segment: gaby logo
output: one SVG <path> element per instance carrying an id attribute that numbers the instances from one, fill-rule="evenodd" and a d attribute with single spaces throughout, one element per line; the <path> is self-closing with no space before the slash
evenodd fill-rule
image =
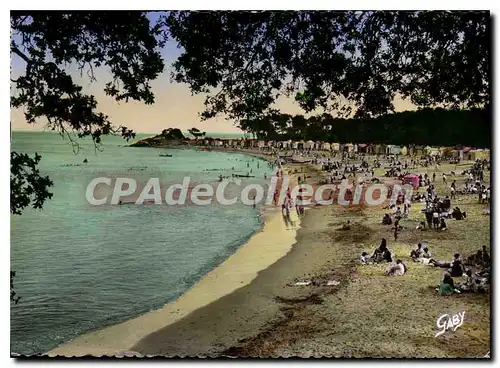
<path id="1" fill-rule="evenodd" d="M 443 334 L 448 330 L 456 331 L 458 327 L 459 327 L 463 324 L 465 313 L 465 311 L 452 315 L 446 314 L 442 315 L 437 319 L 436 324 L 439 331 L 436 333 L 435 338 Z"/>

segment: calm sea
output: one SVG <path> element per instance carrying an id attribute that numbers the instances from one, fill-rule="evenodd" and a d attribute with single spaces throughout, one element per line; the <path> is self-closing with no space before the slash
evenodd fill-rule
<path id="1" fill-rule="evenodd" d="M 45 203 L 43 210 L 26 209 L 21 216 L 11 216 L 11 269 L 16 271 L 15 290 L 22 298 L 18 305 L 11 305 L 11 352 L 23 354 L 36 354 L 45 352 L 85 332 L 119 322 L 157 308 L 175 299 L 236 250 L 261 226 L 259 211 L 243 204 L 224 206 L 214 204 L 202 207 L 189 206 L 171 207 L 164 205 L 131 205 L 92 207 L 85 201 L 85 188 L 94 177 L 125 175 L 138 178 L 160 177 L 162 181 L 181 183 L 184 176 L 189 176 L 196 182 L 215 183 L 219 174 L 229 175 L 233 172 L 246 172 L 251 168 L 255 179 L 243 179 L 263 182 L 264 175 L 272 172 L 267 164 L 255 158 L 229 153 L 125 147 L 128 143 L 117 137 L 105 137 L 102 150 L 95 150 L 90 140 L 80 140 L 77 154 L 68 142 L 52 132 L 13 132 L 11 149 L 20 152 L 42 154 L 41 173 L 53 179 L 53 198 Z M 159 153 L 169 153 L 174 157 L 160 157 Z M 87 157 L 88 164 L 81 163 Z"/>

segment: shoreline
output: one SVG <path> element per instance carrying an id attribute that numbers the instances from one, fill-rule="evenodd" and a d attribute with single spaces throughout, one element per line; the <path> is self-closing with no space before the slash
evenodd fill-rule
<path id="1" fill-rule="evenodd" d="M 290 252 L 296 240 L 296 235 L 300 225 L 293 229 L 287 229 L 285 225 L 279 208 L 265 207 L 261 211 L 262 227 L 255 233 L 231 255 L 175 300 L 166 304 L 160 309 L 154 310 L 116 324 L 82 334 L 67 342 L 62 344 L 46 353 L 49 357 L 62 356 L 113 356 L 134 350 L 133 347 L 158 330 L 166 328 L 176 323 L 196 311 L 216 302 L 253 282 L 261 271 L 266 269 Z M 237 152 L 233 153 L 249 154 L 246 152 Z"/>

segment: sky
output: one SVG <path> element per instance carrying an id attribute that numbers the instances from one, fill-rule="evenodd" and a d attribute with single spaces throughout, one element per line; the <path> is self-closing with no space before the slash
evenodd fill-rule
<path id="1" fill-rule="evenodd" d="M 75 68 L 69 68 L 76 83 L 80 83 L 84 88 L 84 92 L 91 93 L 97 98 L 99 111 L 109 116 L 115 126 L 123 125 L 140 133 L 158 133 L 167 128 L 179 128 L 183 130 L 195 127 L 203 131 L 213 133 L 217 132 L 236 133 L 242 132 L 234 124 L 223 117 L 219 117 L 202 122 L 198 114 L 203 111 L 204 96 L 198 95 L 192 96 L 188 86 L 170 81 L 170 65 L 181 53 L 174 41 L 169 41 L 162 52 L 166 67 L 162 75 L 152 83 L 152 89 L 155 94 L 156 102 L 152 105 L 147 105 L 141 102 L 132 101 L 119 103 L 104 94 L 103 87 L 106 82 L 111 80 L 110 74 L 104 68 L 96 72 L 97 82 L 90 83 L 84 74 L 82 79 Z M 12 130 L 44 130 L 43 122 L 32 126 L 26 123 L 22 110 L 11 109 Z M 280 98 L 274 106 L 283 113 L 296 114 L 304 113 L 292 98 Z M 24 73 L 25 65 L 23 60 L 14 55 L 11 59 L 12 74 L 14 78 L 19 75 Z M 397 112 L 416 108 L 409 102 L 397 98 L 395 102 Z M 154 20 L 155 15 L 151 14 L 149 19 Z"/>

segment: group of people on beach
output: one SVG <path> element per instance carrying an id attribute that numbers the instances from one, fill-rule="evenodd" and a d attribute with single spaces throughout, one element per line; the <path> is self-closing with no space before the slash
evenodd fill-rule
<path id="1" fill-rule="evenodd" d="M 288 186 L 284 201 L 281 207 L 284 221 L 287 228 L 295 228 L 298 224 L 299 218 L 303 216 L 305 212 L 303 202 L 302 188 L 299 188 L 299 191 L 295 199 L 295 204 L 291 195 L 291 191 Z M 277 203 L 278 199 L 280 188 L 277 188 L 275 194 L 275 199 Z M 278 184 L 280 181 L 278 178 Z M 282 178 L 282 171 L 281 176 Z"/>
<path id="2" fill-rule="evenodd" d="M 490 189 L 484 182 L 484 170 L 490 167 L 487 161 L 477 161 L 471 168 L 460 173 L 453 171 L 442 173 L 441 178 L 443 185 L 450 189 L 448 194 L 441 196 L 437 196 L 436 179 L 436 171 L 431 175 L 424 173 L 418 174 L 418 183 L 416 192 L 411 196 L 404 192 L 395 199 L 390 194 L 391 202 L 387 208 L 389 212 L 384 214 L 381 224 L 390 226 L 396 242 L 400 232 L 406 228 L 400 222 L 409 218 L 413 202 L 424 202 L 424 208 L 420 211 L 425 219 L 416 226 L 420 231 L 431 230 L 442 232 L 448 230 L 446 221 L 452 219 L 459 221 L 467 219 L 467 213 L 451 203 L 460 194 L 478 194 L 481 203 L 490 202 Z M 483 292 L 489 289 L 490 261 L 486 246 L 475 254 L 467 258 L 467 262 L 463 261 L 460 254 L 456 253 L 451 261 L 443 261 L 432 257 L 429 244 L 422 241 L 409 251 L 408 261 L 445 269 L 443 277 L 436 289 L 440 295 L 446 295 L 450 293 Z M 425 157 L 420 159 L 413 158 L 409 161 L 402 161 L 393 156 L 386 156 L 386 165 L 378 157 L 371 166 L 362 155 L 358 157 L 362 163 L 356 165 L 348 162 L 346 154 L 337 158 L 315 157 L 313 163 L 322 165 L 322 170 L 328 173 L 326 180 L 321 181 L 320 184 L 333 184 L 340 180 L 354 178 L 359 183 L 381 181 L 375 174 L 375 170 L 385 167 L 387 176 L 399 180 L 412 169 L 434 166 L 439 170 L 442 159 L 434 156 Z M 386 263 L 385 276 L 402 276 L 408 273 L 408 267 L 402 259 L 395 257 L 395 253 L 388 247 L 387 240 L 383 238 L 379 246 L 370 253 L 362 252 L 359 262 L 364 265 Z M 293 227 L 303 213 L 300 192 L 295 204 L 288 189 L 285 201 L 282 205 L 283 218 L 287 226 Z M 458 188 L 456 179 L 457 175 L 466 175 L 465 190 Z M 342 229 L 350 229 L 350 223 L 346 223 Z M 279 168 L 277 174 L 278 178 L 283 175 Z M 275 204 L 279 194 L 278 189 L 275 194 Z M 464 280 L 453 281 L 457 277 Z M 419 192 L 420 187 L 424 189 L 423 193 Z"/>
<path id="3" fill-rule="evenodd" d="M 411 250 L 409 257 L 413 262 L 417 262 L 434 267 L 445 268 L 443 278 L 436 289 L 439 295 L 450 295 L 454 293 L 474 292 L 479 293 L 487 292 L 489 290 L 491 269 L 490 266 L 491 259 L 485 246 L 476 253 L 468 257 L 466 263 L 464 263 L 459 253 L 455 253 L 452 261 L 443 261 L 432 258 L 431 253 L 427 244 L 418 243 L 415 249 Z M 390 263 L 385 271 L 385 275 L 390 276 L 401 276 L 407 273 L 408 269 L 405 263 L 400 258 L 393 262 L 393 253 L 387 246 L 386 239 L 383 238 L 379 247 L 375 249 L 371 256 L 366 252 L 361 253 L 360 262 L 363 266 L 376 263 Z M 463 278 L 457 284 L 452 278 Z M 474 267 L 477 271 L 472 271 Z"/>
<path id="4" fill-rule="evenodd" d="M 490 258 L 486 245 L 480 250 L 467 258 L 467 262 L 463 261 L 460 253 L 455 253 L 451 261 L 444 261 L 432 258 L 428 243 L 420 242 L 410 252 L 409 257 L 411 261 L 434 267 L 445 268 L 442 280 L 436 288 L 439 295 L 449 295 L 454 293 L 475 292 L 484 292 L 489 290 L 490 278 Z M 468 215 L 457 206 L 452 209 L 451 199 L 455 198 L 456 186 L 456 180 L 452 181 L 450 188 L 452 192 L 452 196 L 437 197 L 435 183 L 436 177 L 435 172 L 431 180 L 427 174 L 420 175 L 420 184 L 428 186 L 424 194 L 416 193 L 412 197 L 410 202 L 424 202 L 425 206 L 422 212 L 426 217 L 416 228 L 422 230 L 433 229 L 437 231 L 447 230 L 445 219 L 464 220 Z M 407 266 L 401 259 L 393 260 L 394 252 L 388 248 L 386 239 L 383 238 L 380 245 L 370 255 L 366 252 L 361 252 L 360 263 L 364 265 L 380 263 L 390 263 L 385 271 L 385 275 L 402 276 L 408 272 Z M 382 225 L 392 225 L 395 241 L 397 241 L 397 233 L 404 228 L 400 224 L 401 219 L 408 217 L 411 205 L 406 206 L 406 200 L 403 193 L 403 198 L 396 203 L 391 203 L 387 208 L 391 209 L 393 213 L 385 213 L 382 219 Z M 471 174 L 470 180 L 479 180 L 476 186 L 485 190 L 486 186 L 482 181 L 484 176 L 483 171 L 485 166 L 485 162 L 476 162 L 466 175 Z M 403 212 L 397 204 L 405 204 Z M 457 282 L 452 279 L 457 277 L 462 278 Z M 446 176 L 443 176 L 443 183 L 447 183 Z"/>
<path id="5" fill-rule="evenodd" d="M 464 263 L 459 253 L 455 254 L 452 262 L 433 261 L 434 267 L 439 267 L 448 269 L 443 273 L 443 278 L 435 290 L 441 295 L 451 295 L 455 293 L 473 292 L 478 293 L 483 293 L 489 291 L 491 282 L 490 275 L 491 270 L 490 265 L 491 260 L 485 245 L 481 250 L 467 258 L 467 263 Z M 455 283 L 453 277 L 462 277 L 462 281 Z M 475 267 L 475 272 L 472 271 Z"/>

